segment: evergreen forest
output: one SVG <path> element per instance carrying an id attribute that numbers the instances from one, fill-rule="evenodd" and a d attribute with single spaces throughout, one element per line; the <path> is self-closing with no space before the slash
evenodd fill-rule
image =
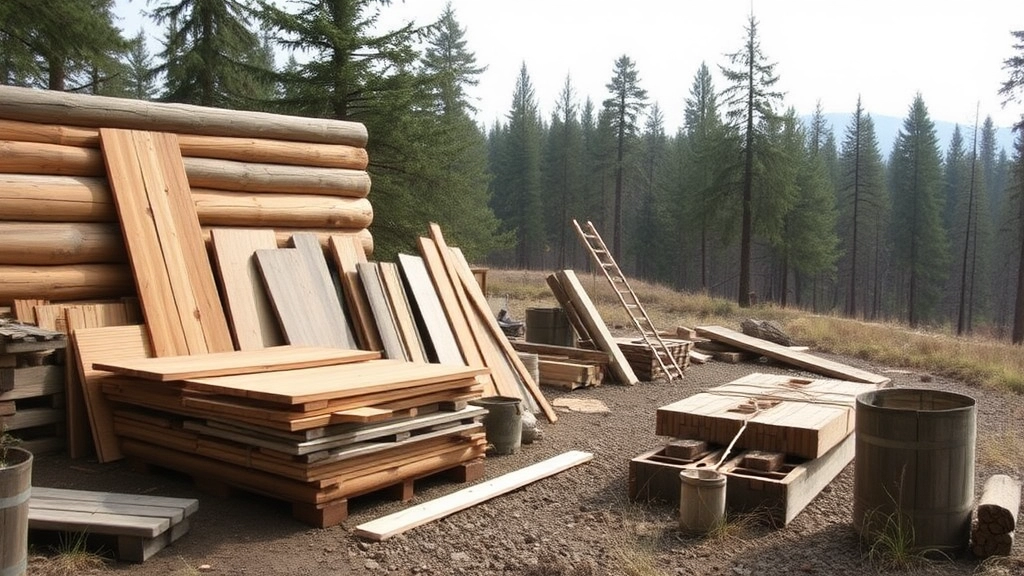
<path id="1" fill-rule="evenodd" d="M 743 306 L 763 302 L 820 312 L 938 327 L 960 334 L 979 331 L 1022 343 L 1024 331 L 1024 31 L 1008 31 L 1002 98 L 1022 112 L 1011 150 L 998 146 L 994 122 L 980 109 L 975 125 L 958 127 L 943 150 L 923 94 L 913 96 L 891 150 L 881 150 L 867 102 L 852 94 L 855 109 L 842 129 L 834 133 L 820 108 L 802 119 L 775 87 L 782 69 L 761 44 L 755 15 L 736 23 L 736 51 L 696 69 L 685 102 L 661 103 L 648 99 L 641 71 L 627 53 L 609 63 L 606 94 L 579 95 L 569 74 L 548 118 L 542 115 L 526 64 L 520 70 L 505 118 L 481 127 L 469 93 L 487 64 L 477 60 L 451 5 L 433 21 L 383 30 L 376 23 L 388 0 L 298 0 L 285 4 L 264 0 L 153 0 L 136 4 L 161 47 L 152 52 L 144 30 L 128 36 L 116 25 L 113 0 L 4 0 L 0 5 L 0 84 L 356 121 L 368 126 L 376 259 L 386 260 L 411 249 L 431 220 L 473 261 L 521 269 L 588 268 L 587 257 L 572 228 L 571 219 L 593 222 L 627 275 L 736 300 Z M 683 107 L 682 126 L 665 126 L 664 105 Z"/>

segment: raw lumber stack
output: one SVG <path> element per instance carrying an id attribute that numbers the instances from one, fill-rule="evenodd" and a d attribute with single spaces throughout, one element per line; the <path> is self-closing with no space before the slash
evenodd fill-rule
<path id="1" fill-rule="evenodd" d="M 6 432 L 19 439 L 22 446 L 33 452 L 46 452 L 64 449 L 65 444 L 65 418 L 64 359 L 63 350 L 66 346 L 66 339 L 62 333 L 0 319 L 0 432 Z"/>
<path id="2" fill-rule="evenodd" d="M 602 351 L 528 342 L 517 340 L 511 343 L 518 352 L 537 354 L 540 384 L 571 390 L 578 388 L 601 386 L 608 371 L 609 355 Z"/>
<path id="3" fill-rule="evenodd" d="M 665 372 L 655 356 L 654 350 L 644 341 L 631 338 L 616 338 L 616 343 L 629 363 L 637 377 L 643 381 L 652 381 L 666 376 Z M 689 352 L 692 345 L 691 341 L 669 338 L 662 338 L 665 348 L 679 367 L 685 369 L 689 364 Z"/>
<path id="4" fill-rule="evenodd" d="M 373 240 L 367 229 L 372 219 L 364 126 L 356 123 L 120 99 L 0 86 L 0 305 L 21 297 L 61 301 L 129 296 L 135 293 L 121 226 L 100 147 L 100 128 L 116 128 L 158 131 L 177 135 L 192 205 L 207 241 L 212 227 L 272 229 L 282 247 L 296 230 L 313 231 L 325 247 L 329 234 L 356 236 L 371 253 Z"/>
<path id="5" fill-rule="evenodd" d="M 240 352 L 95 363 L 96 368 L 106 370 L 101 386 L 108 399 L 116 401 L 112 426 L 123 453 L 149 463 L 186 472 L 200 481 L 232 486 L 290 502 L 296 518 L 319 527 L 334 525 L 346 519 L 348 498 L 397 485 L 404 499 L 411 498 L 414 479 L 457 468 L 463 479 L 478 474 L 486 446 L 482 425 L 476 421 L 485 411 L 466 406 L 466 401 L 480 396 L 479 369 L 376 359 L 378 352 L 284 346 L 246 353 Z"/>

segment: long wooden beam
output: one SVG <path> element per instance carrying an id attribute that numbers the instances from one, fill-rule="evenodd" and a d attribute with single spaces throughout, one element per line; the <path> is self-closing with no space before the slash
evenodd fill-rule
<path id="1" fill-rule="evenodd" d="M 0 118 L 43 123 L 59 122 L 75 126 L 123 128 L 191 134 L 275 139 L 336 144 L 365 147 L 367 139 L 366 127 L 355 122 L 280 115 L 270 113 L 219 109 L 183 104 L 163 103 L 6 86 L 0 86 Z"/>

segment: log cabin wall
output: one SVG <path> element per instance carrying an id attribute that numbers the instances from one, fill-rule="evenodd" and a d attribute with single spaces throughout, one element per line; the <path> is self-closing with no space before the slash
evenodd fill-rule
<path id="1" fill-rule="evenodd" d="M 368 229 L 372 221 L 365 127 L 359 123 L 151 102 L 0 86 L 0 307 L 25 298 L 62 301 L 133 296 L 135 289 L 100 149 L 99 129 L 107 127 L 169 132 L 177 135 L 193 200 L 207 243 L 212 228 L 262 228 L 274 230 L 282 248 L 295 231 L 314 232 L 326 249 L 329 235 L 354 235 L 371 254 L 374 240 Z"/>

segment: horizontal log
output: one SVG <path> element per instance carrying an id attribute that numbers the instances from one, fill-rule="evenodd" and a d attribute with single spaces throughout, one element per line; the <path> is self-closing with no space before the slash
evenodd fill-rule
<path id="1" fill-rule="evenodd" d="M 122 128 L 192 134 L 275 139 L 348 145 L 365 148 L 367 138 L 366 127 L 356 122 L 289 116 L 260 112 L 219 109 L 183 104 L 163 103 L 6 86 L 0 86 L 0 118 L 41 123 L 59 123 L 77 126 Z"/>
<path id="2" fill-rule="evenodd" d="M 368 199 L 318 195 L 254 193 L 242 193 L 196 188 L 192 193 L 200 223 L 209 226 L 227 226 L 289 228 L 326 228 L 361 229 L 369 226 L 373 218 L 372 206 Z M 9 174 L 0 174 L 0 220 L 43 222 L 116 222 L 117 216 L 106 178 Z"/>
<path id="3" fill-rule="evenodd" d="M 112 223 L 61 223 L 39 222 L 0 222 L 0 265 L 27 265 L 40 266 L 126 262 L 127 258 L 119 227 Z"/>
<path id="4" fill-rule="evenodd" d="M 192 193 L 200 223 L 209 226 L 325 228 L 360 229 L 368 227 L 372 223 L 373 211 L 369 199 L 303 194 L 241 193 L 195 188 Z"/>
<path id="5" fill-rule="evenodd" d="M 248 192 L 318 194 L 354 197 L 366 197 L 370 190 L 370 177 L 365 171 L 333 168 L 322 168 L 199 158 L 185 158 L 184 163 L 189 182 L 192 187 Z"/>
<path id="6" fill-rule="evenodd" d="M 184 157 L 210 158 L 254 162 L 365 170 L 368 164 L 368 157 L 366 149 L 352 146 L 254 138 L 244 138 L 190 134 L 178 134 L 180 151 Z M 42 143 L 91 148 L 100 148 L 98 129 L 0 119 L 0 140 Z"/>
<path id="7" fill-rule="evenodd" d="M 112 264 L 78 264 L 62 266 L 28 266 L 0 265 L 0 305 L 10 305 L 14 299 L 36 298 L 58 301 L 109 298 L 116 298 L 136 293 L 130 268 L 126 265 Z"/>
<path id="8" fill-rule="evenodd" d="M 63 222 L 113 222 L 117 220 L 117 214 L 106 178 L 20 174 L 0 174 L 0 219 L 20 221 Z"/>
<path id="9" fill-rule="evenodd" d="M 316 194 L 351 197 L 366 197 L 370 190 L 370 179 L 367 171 L 338 168 L 323 168 L 188 157 L 183 159 L 190 187 L 244 192 Z M 0 140 L 0 174 L 66 175 L 96 177 L 106 176 L 105 165 L 99 149 L 43 143 Z"/>
<path id="10" fill-rule="evenodd" d="M 49 174 L 55 175 L 98 176 L 104 174 L 104 163 L 98 150 L 71 146 L 30 142 L 8 141 L 0 141 L 0 173 Z"/>

